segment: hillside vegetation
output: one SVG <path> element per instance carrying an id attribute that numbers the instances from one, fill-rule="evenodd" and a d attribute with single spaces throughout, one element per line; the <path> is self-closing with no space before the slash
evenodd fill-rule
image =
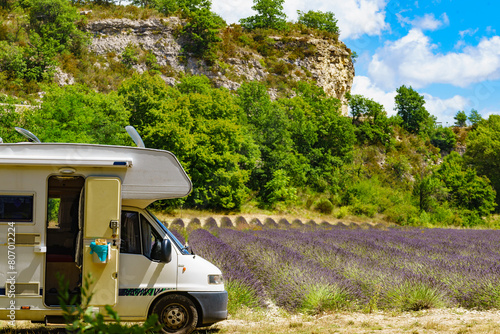
<path id="1" fill-rule="evenodd" d="M 307 73 L 292 80 L 288 63 L 279 60 L 283 50 L 274 46 L 272 36 L 315 36 L 338 44 L 338 30 L 333 13 L 311 12 L 299 14 L 299 23 L 287 22 L 280 9 L 280 0 L 266 4 L 255 0 L 258 14 L 228 28 L 224 21 L 211 10 L 211 1 L 135 1 L 137 6 L 120 6 L 108 1 L 10 0 L 0 2 L 0 80 L 2 93 L 0 111 L 0 135 L 6 143 L 26 140 L 14 130 L 15 126 L 29 129 L 45 142 L 77 142 L 124 145 L 134 145 L 123 128 L 131 123 L 142 136 L 147 147 L 169 150 L 176 154 L 194 183 L 193 192 L 187 198 L 157 203 L 156 209 L 174 211 L 181 207 L 222 212 L 265 210 L 284 212 L 301 212 L 312 210 L 331 217 L 359 216 L 370 220 L 387 221 L 403 225 L 498 226 L 494 214 L 500 200 L 500 154 L 500 116 L 491 116 L 486 121 L 475 111 L 457 111 L 456 125 L 450 128 L 439 126 L 425 108 L 423 97 L 410 87 L 401 86 L 396 97 L 397 116 L 390 117 L 380 104 L 362 96 L 348 96 L 351 117 L 342 116 L 340 100 L 326 94 Z M 208 77 L 174 73 L 168 66 L 160 65 L 155 55 L 137 46 L 128 46 L 122 54 L 97 55 L 89 51 L 91 37 L 85 30 L 86 20 L 113 18 L 141 19 L 176 15 L 183 21 L 176 32 L 184 42 L 181 57 L 194 57 L 215 70 L 223 69 L 225 59 L 238 54 L 234 50 L 246 48 L 262 55 L 262 62 L 272 73 L 266 80 L 242 82 L 235 91 L 216 87 Z M 62 73 L 70 73 L 75 80 L 71 85 L 59 86 L 54 78 Z M 297 49 L 287 51 L 288 56 L 315 52 L 297 45 Z M 166 85 L 164 78 L 175 75 L 175 86 Z M 146 70 L 139 74 L 135 69 L 138 63 Z M 277 90 L 278 94 L 269 95 L 270 88 Z M 79 13 L 90 10 L 86 16 Z"/>

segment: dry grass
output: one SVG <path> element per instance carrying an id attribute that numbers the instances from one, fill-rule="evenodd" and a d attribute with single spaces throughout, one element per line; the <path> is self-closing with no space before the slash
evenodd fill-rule
<path id="1" fill-rule="evenodd" d="M 378 333 L 390 334 L 395 333 L 405 333 L 420 334 L 429 333 L 452 334 L 500 334 L 500 311 L 496 310 L 484 311 L 479 311 L 460 309 L 436 309 L 414 312 L 376 312 L 372 313 L 350 312 L 326 313 L 315 316 L 297 315 L 291 315 L 279 309 L 264 311 L 257 311 L 242 309 L 238 314 L 230 316 L 228 320 L 216 324 L 209 328 L 197 330 L 194 334 L 222 334 L 229 333 L 233 334 L 288 333 L 306 334 L 339 333 L 347 334 Z M 0 322 L 0 333 L 23 333 L 27 334 L 36 333 L 65 333 L 59 328 L 53 328 L 49 329 L 44 326 L 23 321 L 19 321 L 15 329 L 8 327 L 6 322 Z"/>
<path id="2" fill-rule="evenodd" d="M 387 312 L 363 313 L 353 312 L 329 313 L 316 316 L 288 315 L 247 311 L 213 326 L 210 330 L 198 331 L 198 333 L 239 333 L 243 334 L 264 333 L 377 333 L 452 333 L 485 334 L 483 333 L 500 334 L 500 311 L 476 311 L 461 309 L 434 309 L 425 311 L 396 313 Z"/>

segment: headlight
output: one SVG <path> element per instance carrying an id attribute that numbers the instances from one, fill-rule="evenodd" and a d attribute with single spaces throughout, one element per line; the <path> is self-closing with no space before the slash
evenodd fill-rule
<path id="1" fill-rule="evenodd" d="M 218 274 L 220 275 L 208 275 L 208 283 L 211 284 L 223 284 L 223 279 L 222 275 Z"/>

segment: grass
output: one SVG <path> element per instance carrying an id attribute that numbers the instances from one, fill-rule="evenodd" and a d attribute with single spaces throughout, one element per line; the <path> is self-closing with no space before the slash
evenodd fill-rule
<path id="1" fill-rule="evenodd" d="M 376 312 L 369 314 L 358 312 L 330 312 L 312 316 L 301 314 L 291 315 L 285 312 L 274 309 L 256 311 L 243 307 L 226 321 L 214 325 L 210 327 L 197 330 L 192 334 L 227 333 L 252 334 L 273 333 L 317 333 L 340 333 L 344 334 L 361 333 L 430 333 L 453 334 L 500 334 L 500 311 L 468 311 L 464 309 L 447 309 L 405 312 Z M 15 330 L 5 326 L 6 322 L 0 322 L 0 333 L 7 334 L 22 333 L 26 334 L 45 333 L 61 333 L 60 329 L 54 328 L 50 329 L 42 325 L 19 321 Z"/>
<path id="2" fill-rule="evenodd" d="M 498 311 L 478 312 L 469 312 L 457 317 L 456 313 L 460 310 L 454 309 L 444 309 L 440 310 L 392 313 L 386 312 L 377 312 L 369 314 L 353 312 L 335 312 L 323 313 L 313 317 L 301 314 L 292 316 L 285 316 L 279 317 L 273 314 L 260 311 L 253 315 L 250 310 L 236 317 L 232 317 L 227 321 L 214 325 L 211 329 L 218 332 L 211 331 L 210 333 L 239 333 L 243 334 L 266 333 L 349 333 L 438 333 L 448 334 L 465 333 L 476 334 L 483 333 L 500 334 L 500 320 L 498 316 Z M 197 333 L 206 333 L 201 330 Z"/>

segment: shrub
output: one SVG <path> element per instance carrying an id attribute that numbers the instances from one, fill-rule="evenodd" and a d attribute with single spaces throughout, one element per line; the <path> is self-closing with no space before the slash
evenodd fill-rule
<path id="1" fill-rule="evenodd" d="M 284 30 L 287 28 L 286 19 L 286 15 L 283 11 L 283 6 L 284 0 L 254 0 L 254 6 L 251 8 L 256 11 L 258 14 L 250 17 L 241 19 L 240 22 L 242 26 L 248 29 L 264 28 L 280 30 Z"/>
<path id="2" fill-rule="evenodd" d="M 337 25 L 337 21 L 333 13 L 331 12 L 313 11 L 311 10 L 306 13 L 298 10 L 298 23 L 304 25 L 308 27 L 326 31 L 338 35 L 340 31 Z"/>
<path id="3" fill-rule="evenodd" d="M 357 202 L 355 204 L 351 206 L 350 211 L 355 215 L 359 215 L 366 216 L 372 218 L 376 215 L 377 211 L 377 206 L 376 206 L 372 204 L 368 204 Z"/>
<path id="4" fill-rule="evenodd" d="M 333 210 L 333 206 L 334 207 L 330 200 L 326 199 L 323 199 L 319 200 L 315 207 L 315 210 L 320 212 L 324 214 L 331 214 Z"/>
<path id="5" fill-rule="evenodd" d="M 446 127 L 438 127 L 431 136 L 431 142 L 434 146 L 439 148 L 443 153 L 447 152 L 451 152 L 454 148 L 456 144 L 456 136 L 454 132 L 450 128 Z"/>
<path id="6" fill-rule="evenodd" d="M 265 187 L 267 195 L 266 197 L 267 201 L 270 205 L 275 205 L 279 202 L 289 203 L 294 202 L 297 198 L 297 190 L 290 185 L 290 179 L 285 171 L 280 169 L 273 172 L 273 179 L 266 184 Z"/>
<path id="7" fill-rule="evenodd" d="M 303 302 L 300 308 L 300 311 L 308 314 L 317 314 L 326 311 L 345 309 L 351 305 L 348 294 L 346 293 L 336 286 L 316 284 L 309 287 L 307 292 L 304 297 Z"/>
<path id="8" fill-rule="evenodd" d="M 261 304 L 259 298 L 256 294 L 254 290 L 238 280 L 229 280 L 225 282 L 225 287 L 228 293 L 228 314 L 235 314 L 240 308 L 244 307 L 255 308 L 259 308 Z"/>
<path id="9" fill-rule="evenodd" d="M 336 217 L 339 219 L 346 217 L 349 213 L 349 211 L 348 207 L 344 206 L 342 206 L 337 213 Z"/>
<path id="10" fill-rule="evenodd" d="M 157 333 L 161 331 L 161 326 L 159 325 L 157 315 L 153 314 L 141 325 L 136 324 L 131 326 L 122 324 L 117 312 L 113 310 L 112 306 L 106 305 L 105 307 L 107 315 L 113 321 L 104 320 L 104 316 L 100 313 L 94 313 L 90 305 L 94 293 L 90 291 L 90 287 L 93 283 L 93 277 L 89 274 L 84 280 L 81 289 L 81 296 L 74 296 L 70 298 L 68 287 L 69 287 L 68 281 L 65 280 L 63 276 L 58 275 L 59 289 L 59 301 L 66 324 L 66 329 L 71 333 L 108 333 L 112 334 L 127 333 L 139 334 L 148 333 Z M 77 303 L 78 299 L 81 299 L 81 304 Z"/>
<path id="11" fill-rule="evenodd" d="M 402 311 L 417 311 L 425 309 L 444 307 L 446 303 L 442 294 L 437 287 L 430 287 L 422 283 L 405 281 L 405 282 L 388 292 L 386 296 L 386 301 L 388 305 L 392 305 L 393 307 Z"/>
<path id="12" fill-rule="evenodd" d="M 121 56 L 122 56 L 122 61 L 128 68 L 132 68 L 133 65 L 137 65 L 139 60 L 138 58 L 139 54 L 139 50 L 137 46 L 131 43 L 129 43 L 125 48 Z"/>

